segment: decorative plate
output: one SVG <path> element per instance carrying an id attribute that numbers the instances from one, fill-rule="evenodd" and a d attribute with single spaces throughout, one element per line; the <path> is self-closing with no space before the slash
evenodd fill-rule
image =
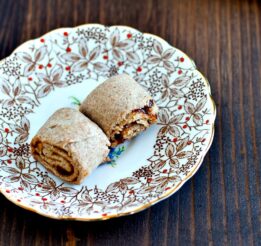
<path id="1" fill-rule="evenodd" d="M 207 80 L 197 69 L 193 61 L 185 54 L 157 36 L 142 33 L 132 28 L 124 26 L 115 26 L 109 27 L 96 24 L 89 24 L 77 27 L 57 29 L 37 39 L 26 42 L 16 49 L 11 55 L 0 62 L 0 189 L 3 195 L 17 205 L 45 216 L 56 219 L 93 220 L 101 220 L 136 213 L 166 198 L 177 191 L 187 180 L 193 176 L 200 166 L 206 153 L 211 145 L 214 133 L 215 107 Z M 100 166 L 88 177 L 82 185 L 70 185 L 55 177 L 32 158 L 29 145 L 31 139 L 40 127 L 54 111 L 62 107 L 76 107 L 86 95 L 107 78 L 120 73 L 126 73 L 133 77 L 151 93 L 160 108 L 158 123 L 131 141 L 111 151 L 112 162 Z"/>

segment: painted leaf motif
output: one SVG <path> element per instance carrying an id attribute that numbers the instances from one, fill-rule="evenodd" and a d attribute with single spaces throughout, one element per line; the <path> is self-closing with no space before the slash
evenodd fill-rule
<path id="1" fill-rule="evenodd" d="M 129 61 L 133 63 L 138 64 L 140 62 L 140 58 L 139 58 L 138 54 L 137 54 L 133 52 L 128 52 L 127 51 L 126 56 L 128 60 Z"/>
<path id="2" fill-rule="evenodd" d="M 0 146 L 0 157 L 1 157 L 5 156 L 7 152 L 7 148 L 4 146 Z"/>
<path id="3" fill-rule="evenodd" d="M 125 41 L 118 42 L 116 45 L 117 47 L 123 50 L 128 50 L 134 46 L 134 41 L 132 40 L 123 40 Z"/>
<path id="4" fill-rule="evenodd" d="M 158 177 L 154 179 L 153 179 L 151 183 L 153 184 L 160 185 L 158 184 L 163 183 L 169 179 L 166 177 L 158 176 L 160 177 Z"/>
<path id="5" fill-rule="evenodd" d="M 41 87 L 40 88 L 37 93 L 37 96 L 40 98 L 42 98 L 48 95 L 51 91 L 51 86 L 49 85 L 44 85 Z"/>
<path id="6" fill-rule="evenodd" d="M 20 179 L 20 186 L 25 190 L 29 192 L 31 191 L 31 187 L 29 183 L 26 181 L 22 179 L 21 181 Z"/>
<path id="7" fill-rule="evenodd" d="M 0 145 L 3 141 L 3 136 L 1 130 L 0 133 Z"/>
<path id="8" fill-rule="evenodd" d="M 179 162 L 178 159 L 174 158 L 171 158 L 169 162 L 170 167 L 177 168 L 179 166 Z"/>
<path id="9" fill-rule="evenodd" d="M 31 63 L 27 65 L 24 67 L 24 76 L 28 76 L 31 75 L 35 68 L 35 64 Z"/>
<path id="10" fill-rule="evenodd" d="M 44 181 L 46 185 L 50 187 L 51 188 L 55 188 L 56 187 L 56 183 L 52 178 L 48 177 L 46 177 Z"/>
<path id="11" fill-rule="evenodd" d="M 170 59 L 173 55 L 175 51 L 173 48 L 169 48 L 171 49 L 167 49 L 167 50 L 163 52 L 162 57 L 162 58 L 166 60 Z"/>
<path id="12" fill-rule="evenodd" d="M 25 131 L 29 131 L 30 127 L 30 123 L 28 119 L 26 117 L 22 117 L 21 121 L 21 125 L 22 127 Z"/>
<path id="13" fill-rule="evenodd" d="M 153 48 L 155 52 L 161 55 L 163 51 L 163 49 L 162 45 L 159 41 L 155 40 L 154 41 Z"/>
<path id="14" fill-rule="evenodd" d="M 21 83 L 19 79 L 16 79 L 16 80 L 13 85 L 13 94 L 15 97 L 19 95 L 21 92 Z"/>
<path id="15" fill-rule="evenodd" d="M 61 55 L 62 59 L 66 60 L 64 61 L 75 62 L 81 59 L 81 57 L 77 54 L 70 52 L 71 53 L 66 53 Z"/>
<path id="16" fill-rule="evenodd" d="M 81 57 L 86 57 L 88 52 L 88 47 L 86 41 L 83 39 L 82 38 L 79 42 L 79 53 L 83 56 Z"/>
<path id="17" fill-rule="evenodd" d="M 86 69 L 88 65 L 88 64 L 87 60 L 80 60 L 74 64 L 71 69 L 73 73 L 74 72 L 80 72 Z"/>
<path id="18" fill-rule="evenodd" d="M 17 175 L 19 174 L 19 172 L 16 168 L 4 166 L 0 168 L 2 169 L 0 170 L 2 170 L 10 174 Z"/>
<path id="19" fill-rule="evenodd" d="M 8 99 L 4 100 L 2 104 L 4 108 L 5 107 L 6 108 L 11 107 L 15 104 L 15 100 L 11 99 Z"/>
<path id="20" fill-rule="evenodd" d="M 129 177 L 124 179 L 121 181 L 125 184 L 129 185 L 130 184 L 134 184 L 139 183 L 139 180 L 133 177 Z"/>
<path id="21" fill-rule="evenodd" d="M 175 67 L 173 63 L 169 61 L 163 61 L 163 64 L 164 68 L 171 72 L 173 72 L 175 69 Z"/>
<path id="22" fill-rule="evenodd" d="M 34 58 L 35 62 L 38 62 L 43 60 L 47 52 L 47 50 L 45 46 L 44 46 L 40 47 L 40 48 L 36 50 Z"/>
<path id="23" fill-rule="evenodd" d="M 201 126 L 203 123 L 203 118 L 201 114 L 199 113 L 197 113 L 192 116 L 193 122 L 197 125 Z"/>
<path id="24" fill-rule="evenodd" d="M 6 79 L 2 78 L 1 77 L 1 82 L 0 86 L 2 93 L 3 93 L 10 96 L 11 88 Z"/>
<path id="25" fill-rule="evenodd" d="M 17 182 L 21 179 L 20 178 L 19 176 L 11 175 L 9 176 L 7 176 L 3 178 L 4 181 L 8 183 L 12 183 Z"/>
<path id="26" fill-rule="evenodd" d="M 168 88 L 169 86 L 169 81 L 168 77 L 164 74 L 162 74 L 162 82 L 165 88 Z"/>
<path id="27" fill-rule="evenodd" d="M 170 126 L 165 126 L 163 127 L 159 130 L 158 135 L 160 137 L 164 136 L 166 133 L 167 131 L 168 133 L 169 127 Z"/>
<path id="28" fill-rule="evenodd" d="M 147 62 L 150 64 L 156 64 L 160 62 L 161 60 L 161 58 L 157 56 L 153 55 L 151 56 L 147 59 Z"/>
<path id="29" fill-rule="evenodd" d="M 190 79 L 191 78 L 184 76 L 182 76 L 177 78 L 173 81 L 172 85 L 176 86 L 177 87 L 183 87 L 185 86 L 189 83 Z"/>
<path id="30" fill-rule="evenodd" d="M 179 176 L 175 175 L 174 176 L 170 176 L 169 179 L 170 182 L 174 183 L 178 181 L 181 181 L 181 178 Z"/>
<path id="31" fill-rule="evenodd" d="M 109 69 L 107 65 L 100 62 L 97 62 L 93 64 L 95 70 L 102 72 L 107 72 Z"/>
<path id="32" fill-rule="evenodd" d="M 169 121 L 170 124 L 174 124 L 174 125 L 179 123 L 182 119 L 184 115 L 185 114 L 177 114 L 179 115 L 174 115 Z"/>
<path id="33" fill-rule="evenodd" d="M 30 97 L 26 96 L 20 96 L 17 98 L 15 99 L 20 103 L 26 103 L 34 105 L 34 102 Z"/>
<path id="34" fill-rule="evenodd" d="M 193 104 L 187 101 L 186 100 L 184 107 L 185 105 L 185 111 L 189 114 L 193 114 L 195 112 L 195 108 Z"/>
<path id="35" fill-rule="evenodd" d="M 177 137 L 180 136 L 180 132 L 178 128 L 179 127 L 174 126 L 170 126 L 169 128 L 169 132 L 173 137 Z"/>
<path id="36" fill-rule="evenodd" d="M 90 53 L 89 57 L 90 61 L 97 59 L 100 54 L 100 46 L 97 46 L 97 47 L 90 51 Z"/>
<path id="37" fill-rule="evenodd" d="M 173 156 L 174 154 L 175 156 L 176 151 L 175 146 L 173 144 L 169 143 L 168 143 L 166 148 L 165 153 L 169 158 Z"/>
<path id="38" fill-rule="evenodd" d="M 22 176 L 23 179 L 28 182 L 32 184 L 36 184 L 39 183 L 39 182 L 36 177 L 31 174 L 27 173 L 23 173 Z"/>
<path id="39" fill-rule="evenodd" d="M 180 152 L 175 156 L 180 159 L 181 159 L 190 157 L 193 153 L 194 152 L 188 151 L 182 151 L 184 152 Z"/>
<path id="40" fill-rule="evenodd" d="M 197 112 L 201 110 L 202 110 L 205 105 L 207 101 L 207 99 L 208 98 L 204 97 L 197 103 L 195 109 L 196 107 L 195 111 Z"/>
<path id="41" fill-rule="evenodd" d="M 149 186 L 147 187 L 146 187 L 142 189 L 141 189 L 136 193 L 140 194 L 144 194 L 152 192 L 154 189 L 155 191 L 156 186 Z"/>
<path id="42" fill-rule="evenodd" d="M 169 122 L 169 118 L 168 111 L 164 108 L 160 110 L 158 115 L 159 117 L 160 122 L 166 124 Z"/>
<path id="43" fill-rule="evenodd" d="M 112 51 L 112 54 L 115 59 L 121 61 L 124 59 L 124 55 L 122 53 L 119 49 L 114 48 Z"/>
<path id="44" fill-rule="evenodd" d="M 183 98 L 184 96 L 184 94 L 181 90 L 177 89 L 172 89 L 170 90 L 171 92 L 171 96 L 175 98 Z"/>
<path id="45" fill-rule="evenodd" d="M 89 203 L 92 203 L 91 197 L 90 196 L 88 190 L 84 190 L 81 195 L 81 198 L 85 201 Z"/>
<path id="46" fill-rule="evenodd" d="M 69 187 L 60 187 L 59 190 L 63 193 L 68 196 L 72 196 L 76 195 L 78 191 L 76 189 Z"/>
<path id="47" fill-rule="evenodd" d="M 120 34 L 118 28 L 115 28 L 115 29 L 110 38 L 110 42 L 112 46 L 114 46 L 119 42 L 120 38 Z"/>
<path id="48" fill-rule="evenodd" d="M 16 144 L 23 143 L 27 140 L 28 136 L 28 134 L 29 133 L 25 132 L 19 135 L 15 138 L 15 142 L 14 143 Z"/>
<path id="49" fill-rule="evenodd" d="M 16 160 L 16 165 L 20 170 L 21 168 L 21 170 L 25 168 L 25 162 L 23 158 L 19 156 Z"/>
<path id="50" fill-rule="evenodd" d="M 57 81 L 59 82 L 54 82 L 54 85 L 60 88 L 67 86 L 65 85 L 67 84 L 63 81 Z"/>
<path id="51" fill-rule="evenodd" d="M 49 77 L 48 78 L 46 74 L 42 73 L 38 73 L 36 74 L 39 79 L 40 80 L 41 80 L 49 84 L 52 84 L 51 79 Z"/>
<path id="52" fill-rule="evenodd" d="M 179 152 L 186 147 L 189 140 L 189 137 L 185 137 L 187 138 L 181 139 L 176 148 L 176 151 Z"/>
<path id="53" fill-rule="evenodd" d="M 111 184 L 107 187 L 106 192 L 110 192 L 119 188 L 119 182 L 115 182 Z"/>
<path id="54" fill-rule="evenodd" d="M 63 72 L 63 70 L 61 66 L 58 66 L 58 68 L 53 68 L 51 72 L 51 74 L 54 82 L 55 81 L 59 81 L 61 79 Z"/>
<path id="55" fill-rule="evenodd" d="M 166 164 L 167 163 L 166 160 L 161 160 L 163 161 L 158 161 L 153 168 L 154 171 L 157 171 L 163 168 Z"/>
<path id="56" fill-rule="evenodd" d="M 18 52 L 17 55 L 18 58 L 24 62 L 28 64 L 28 63 L 32 63 L 32 61 L 33 63 L 32 58 L 28 53 L 24 52 Z"/>
<path id="57" fill-rule="evenodd" d="M 165 89 L 162 93 L 161 96 L 161 100 L 164 102 L 169 98 L 170 94 L 170 93 L 169 89 Z"/>

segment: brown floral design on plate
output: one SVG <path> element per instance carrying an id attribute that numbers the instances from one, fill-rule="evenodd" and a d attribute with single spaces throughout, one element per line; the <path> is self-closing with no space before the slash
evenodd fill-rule
<path id="1" fill-rule="evenodd" d="M 11 55 L 0 62 L 0 190 L 10 200 L 20 206 L 48 217 L 59 219 L 94 220 L 106 219 L 134 213 L 144 209 L 176 192 L 199 168 L 211 144 L 214 134 L 215 106 L 210 94 L 210 89 L 207 80 L 196 68 L 194 63 L 189 57 L 160 38 L 150 34 L 144 34 L 130 27 L 120 26 L 107 27 L 95 24 L 91 24 L 72 28 L 57 29 L 38 39 L 27 42 L 18 47 Z M 121 73 L 127 73 L 134 78 L 151 93 L 160 108 L 158 124 L 127 144 L 125 152 L 118 159 L 115 166 L 101 165 L 81 186 L 75 186 L 64 183 L 50 174 L 30 156 L 29 142 L 32 136 L 49 115 L 57 108 L 68 105 L 68 96 L 76 96 L 82 98 L 106 78 Z"/>

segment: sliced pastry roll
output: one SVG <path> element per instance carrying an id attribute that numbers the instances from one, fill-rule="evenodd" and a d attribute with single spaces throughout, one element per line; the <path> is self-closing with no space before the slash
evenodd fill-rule
<path id="1" fill-rule="evenodd" d="M 158 108 L 155 102 L 146 90 L 144 90 L 136 81 L 126 74 L 122 74 L 110 78 L 100 85 L 90 93 L 80 106 L 80 111 L 98 124 L 104 131 L 110 140 L 112 148 L 125 141 L 132 138 L 144 130 L 157 121 L 157 116 Z"/>
<path id="2" fill-rule="evenodd" d="M 65 181 L 77 184 L 81 183 L 85 177 L 91 173 L 93 169 L 105 160 L 109 152 L 108 146 L 110 145 L 108 139 L 101 129 L 94 123 L 77 110 L 68 108 L 62 108 L 54 113 L 41 128 L 31 141 L 31 148 L 32 154 L 36 160 L 43 164 L 47 169 Z"/>

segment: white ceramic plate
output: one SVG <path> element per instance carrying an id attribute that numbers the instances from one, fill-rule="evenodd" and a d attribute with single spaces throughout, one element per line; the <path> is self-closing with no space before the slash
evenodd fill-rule
<path id="1" fill-rule="evenodd" d="M 138 212 L 175 193 L 199 168 L 211 144 L 214 134 L 215 106 L 210 94 L 210 87 L 205 77 L 197 70 L 193 61 L 185 54 L 157 36 L 142 33 L 132 28 L 124 26 L 107 27 L 95 24 L 91 24 L 72 28 L 64 28 L 55 30 L 38 39 L 29 41 L 21 45 L 8 57 L 0 62 L 0 83 L 1 87 L 0 102 L 0 189 L 3 195 L 17 205 L 45 216 L 58 219 L 97 220 L 113 218 Z M 131 141 L 113 150 L 110 155 L 114 160 L 99 167 L 80 185 L 71 185 L 63 182 L 49 173 L 31 157 L 29 145 L 31 139 L 40 127 L 54 111 L 62 107 L 75 107 L 86 95 L 107 78 L 120 73 L 127 73 L 134 78 L 151 93 L 160 108 L 158 123 Z"/>

